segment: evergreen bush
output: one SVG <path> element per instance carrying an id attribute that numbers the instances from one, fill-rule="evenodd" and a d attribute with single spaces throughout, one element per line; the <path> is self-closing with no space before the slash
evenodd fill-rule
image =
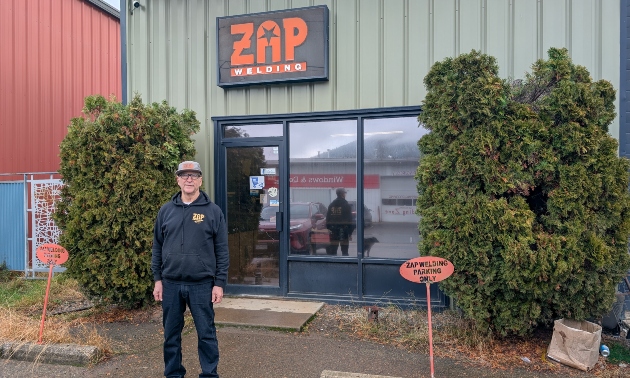
<path id="1" fill-rule="evenodd" d="M 186 110 L 179 113 L 165 102 L 144 105 L 138 95 L 126 106 L 98 95 L 85 98 L 84 116 L 72 119 L 67 135 L 60 145 L 61 169 L 64 184 L 54 217 L 62 232 L 59 243 L 69 251 L 69 258 L 65 265 L 68 275 L 76 279 L 89 296 L 128 307 L 139 307 L 151 300 L 153 283 L 150 267 L 153 225 L 160 206 L 179 190 L 174 175 L 179 162 L 194 157 L 195 150 L 191 135 L 200 129 L 194 111 Z"/>
<path id="2" fill-rule="evenodd" d="M 454 264 L 455 274 L 440 284 L 442 288 L 480 328 L 502 335 L 526 335 L 538 326 L 549 325 L 557 318 L 585 319 L 596 318 L 609 311 L 614 300 L 615 288 L 629 268 L 628 239 L 630 232 L 628 160 L 617 156 L 617 141 L 607 133 L 614 116 L 615 89 L 605 79 L 593 82 L 586 68 L 573 64 L 565 48 L 548 50 L 548 59 L 535 62 L 523 81 L 500 80 L 495 59 L 475 51 L 434 64 L 424 81 L 428 92 L 419 119 L 431 131 L 418 142 L 422 157 L 417 173 L 419 196 L 417 210 L 420 217 L 420 254 L 446 258 Z"/>

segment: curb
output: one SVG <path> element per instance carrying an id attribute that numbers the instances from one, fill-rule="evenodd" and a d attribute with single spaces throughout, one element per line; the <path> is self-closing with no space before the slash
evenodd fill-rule
<path id="1" fill-rule="evenodd" d="M 377 375 L 373 375 L 356 373 L 344 372 L 324 370 L 319 378 L 400 378 L 402 377 L 397 377 Z"/>
<path id="2" fill-rule="evenodd" d="M 85 366 L 97 362 L 100 352 L 97 347 L 72 344 L 41 344 L 9 342 L 0 345 L 0 357 L 6 359 L 56 364 L 79 366 Z"/>

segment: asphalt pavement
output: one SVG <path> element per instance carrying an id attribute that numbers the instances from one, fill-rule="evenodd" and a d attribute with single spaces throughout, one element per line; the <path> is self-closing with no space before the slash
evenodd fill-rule
<path id="1" fill-rule="evenodd" d="M 226 298 L 226 303 L 217 307 L 218 338 L 221 356 L 218 370 L 222 378 L 292 377 L 299 378 L 352 378 L 401 377 L 410 378 L 431 377 L 430 356 L 408 352 L 398 348 L 354 339 L 343 339 L 296 331 L 294 327 L 299 322 L 305 323 L 323 304 L 318 302 L 280 301 L 270 299 Z M 104 323 L 99 330 L 110 339 L 114 350 L 114 356 L 95 365 L 77 366 L 43 363 L 37 360 L 19 361 L 12 359 L 0 359 L 0 377 L 163 377 L 162 342 L 163 337 L 160 314 L 156 313 L 151 319 L 138 322 Z M 593 375 L 562 366 L 557 373 L 536 373 L 525 369 L 499 370 L 479 367 L 454 359 L 435 358 L 434 363 L 434 377 L 508 377 L 512 378 L 539 377 L 593 377 Z M 196 349 L 197 337 L 194 326 L 190 325 L 185 330 L 183 337 L 183 362 L 188 372 L 187 377 L 196 377 L 200 372 Z"/>

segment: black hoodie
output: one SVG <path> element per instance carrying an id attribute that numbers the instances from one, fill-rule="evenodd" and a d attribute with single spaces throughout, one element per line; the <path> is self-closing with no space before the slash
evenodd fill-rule
<path id="1" fill-rule="evenodd" d="M 226 283 L 229 259 L 226 222 L 222 212 L 216 204 L 212 203 L 206 193 L 200 190 L 200 196 L 192 203 L 186 206 L 181 199 L 181 192 L 174 195 L 170 201 L 162 206 L 155 222 L 151 265 L 154 281 L 164 280 L 174 283 L 192 284 L 209 282 L 214 280 L 215 285 L 224 288 Z"/>

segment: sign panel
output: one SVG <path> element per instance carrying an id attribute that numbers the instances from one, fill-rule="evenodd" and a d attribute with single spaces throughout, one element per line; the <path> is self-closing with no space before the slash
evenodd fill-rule
<path id="1" fill-rule="evenodd" d="M 329 18 L 327 5 L 319 6 L 217 18 L 217 46 L 218 72 L 217 85 L 223 87 L 284 82 L 328 80 L 328 30 Z"/>
<path id="2" fill-rule="evenodd" d="M 352 188 L 356 188 L 357 184 L 356 175 L 352 174 L 292 174 L 289 178 L 290 188 L 327 188 L 331 189 L 339 187 Z M 380 186 L 380 175 L 364 175 L 364 189 L 378 189 Z M 267 189 L 279 186 L 279 176 L 268 175 L 270 176 L 264 176 L 263 188 Z M 412 215 L 414 214 L 415 208 L 410 207 Z"/>
<path id="3" fill-rule="evenodd" d="M 47 265 L 53 265 L 57 266 L 62 264 L 67 261 L 69 256 L 67 250 L 63 247 L 59 245 L 55 244 L 43 244 L 38 247 L 36 251 L 36 255 L 39 260 L 43 263 Z"/>
<path id="4" fill-rule="evenodd" d="M 289 178 L 289 183 L 292 188 L 298 187 L 307 188 L 336 188 L 338 187 L 353 188 L 357 187 L 357 176 L 354 174 L 334 174 L 291 174 Z M 380 175 L 364 175 L 364 189 L 377 189 L 380 185 Z"/>
<path id="5" fill-rule="evenodd" d="M 250 185 L 250 189 L 263 189 L 265 186 L 265 176 L 250 176 L 249 179 Z"/>
<path id="6" fill-rule="evenodd" d="M 417 283 L 432 283 L 441 281 L 449 277 L 454 271 L 454 265 L 449 261 L 440 257 L 430 256 L 423 256 L 408 260 L 401 265 L 399 270 L 401 276 L 409 281 Z"/>

